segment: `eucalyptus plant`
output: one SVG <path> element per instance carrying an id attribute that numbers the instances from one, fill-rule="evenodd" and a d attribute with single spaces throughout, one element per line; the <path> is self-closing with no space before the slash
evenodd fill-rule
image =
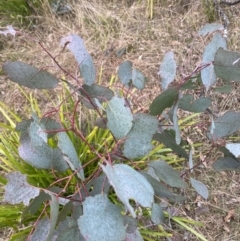
<path id="1" fill-rule="evenodd" d="M 40 117 L 33 111 L 31 118 L 17 122 L 15 130 L 20 134 L 20 143 L 18 147 L 19 162 L 28 167 L 28 172 L 12 172 L 1 178 L 5 184 L 4 202 L 14 205 L 22 203 L 26 207 L 22 214 L 22 218 L 37 214 L 38 217 L 32 229 L 28 233 L 28 240 L 73 240 L 104 241 L 143 240 L 139 227 L 142 209 L 150 212 L 150 222 L 156 226 L 165 223 L 167 215 L 158 199 L 167 199 L 170 203 L 183 202 L 188 198 L 179 194 L 181 190 L 185 190 L 191 186 L 205 199 L 209 197 L 207 185 L 191 177 L 191 172 L 198 164 L 193 164 L 192 151 L 187 142 L 182 137 L 178 117 L 178 109 L 190 114 L 204 112 L 211 109 L 212 99 L 208 96 L 195 97 L 187 92 L 199 88 L 205 88 L 207 93 L 220 77 L 226 84 L 228 90 L 230 81 L 240 82 L 240 53 L 228 51 L 226 39 L 222 33 L 224 27 L 220 24 L 207 24 L 198 32 L 202 37 L 212 33 L 212 39 L 203 51 L 202 64 L 178 83 L 174 82 L 177 72 L 177 65 L 172 51 L 165 54 L 158 73 L 161 79 L 162 92 L 151 103 L 147 112 L 136 111 L 128 94 L 134 88 L 144 91 L 146 76 L 128 60 L 120 64 L 117 74 L 122 87 L 121 91 L 112 89 L 96 83 L 96 71 L 93 60 L 80 37 L 74 34 L 62 38 L 60 45 L 71 51 L 78 65 L 81 78 L 76 77 L 64 69 L 43 45 L 39 44 L 65 75 L 66 79 L 60 79 L 43 68 L 39 69 L 21 61 L 7 62 L 3 65 L 3 70 L 11 81 L 31 89 L 55 89 L 60 83 L 66 84 L 72 92 L 70 96 L 77 95 L 71 126 L 67 128 L 59 121 L 54 119 L 50 112 Z M 77 105 L 82 105 L 94 111 L 98 117 L 97 127 L 106 129 L 111 139 L 111 146 L 104 152 L 105 147 L 89 141 L 76 126 Z M 221 116 L 216 117 L 212 115 L 206 134 L 210 141 L 215 142 L 240 130 L 240 112 L 228 111 Z M 157 142 L 161 143 L 189 162 L 189 169 L 181 171 L 175 169 L 164 160 L 151 158 L 141 162 L 142 158 L 150 156 Z M 225 155 L 213 164 L 214 169 L 218 171 L 239 169 L 239 143 L 229 143 L 224 147 L 220 147 Z M 96 155 L 90 163 L 85 160 L 86 153 L 80 148 L 87 144 L 89 153 Z M 42 181 L 39 175 L 33 176 L 39 170 L 51 173 L 47 182 Z M 18 33 L 10 26 L 5 30 L 0 32 L 6 35 Z M 75 143 L 71 137 L 75 135 L 80 138 L 81 142 Z M 88 169 L 89 165 L 93 165 L 94 169 Z M 181 178 L 187 174 L 188 179 Z M 174 188 L 172 193 L 169 187 Z M 199 235 L 202 240 L 207 240 Z"/>

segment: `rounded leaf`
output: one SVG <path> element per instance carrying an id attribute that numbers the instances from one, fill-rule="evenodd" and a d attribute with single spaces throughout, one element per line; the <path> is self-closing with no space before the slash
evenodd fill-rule
<path id="1" fill-rule="evenodd" d="M 151 207 L 153 202 L 154 196 L 154 191 L 150 183 L 138 172 L 129 166 L 124 164 L 116 164 L 111 166 L 108 162 L 106 166 L 100 164 L 105 174 L 107 175 L 109 182 L 113 187 L 118 197 L 123 203 L 128 210 L 135 219 L 136 215 L 135 212 L 128 199 L 133 199 L 137 203 L 144 207 Z"/>
<path id="2" fill-rule="evenodd" d="M 121 63 L 118 69 L 118 75 L 122 84 L 126 86 L 128 86 L 129 83 L 132 78 L 132 63 L 130 61 L 126 61 L 122 63 Z"/>
<path id="3" fill-rule="evenodd" d="M 78 220 L 78 225 L 85 240 L 92 241 L 98 241 L 102 240 L 107 241 L 116 241 L 125 240 L 126 231 L 124 225 L 123 220 L 123 216 L 121 215 L 121 211 L 118 206 L 114 205 L 113 203 L 109 201 L 108 196 L 104 194 L 100 194 L 93 197 L 88 197 L 83 203 L 83 215 Z"/>
<path id="4" fill-rule="evenodd" d="M 240 82 L 240 53 L 238 52 L 229 51 L 222 49 L 224 48 L 219 48 L 215 56 L 214 61 L 214 69 L 217 76 L 225 81 L 231 81 Z"/>
<path id="5" fill-rule="evenodd" d="M 165 109 L 172 106 L 177 98 L 178 96 L 178 90 L 175 88 L 169 88 L 154 99 L 150 106 L 150 114 L 153 115 L 160 115 L 163 111 Z"/>
<path id="6" fill-rule="evenodd" d="M 126 138 L 126 140 L 124 144 L 123 154 L 129 159 L 133 158 L 137 158 L 145 155 L 149 153 L 149 152 L 152 148 L 152 143 L 151 145 L 153 135 L 157 132 L 158 128 L 158 120 L 154 117 L 143 113 L 139 113 L 134 115 L 133 126 Z"/>

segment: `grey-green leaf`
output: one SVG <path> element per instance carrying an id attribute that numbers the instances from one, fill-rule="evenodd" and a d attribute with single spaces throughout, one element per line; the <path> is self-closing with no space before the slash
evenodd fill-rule
<path id="1" fill-rule="evenodd" d="M 176 75 L 176 70 L 177 66 L 175 61 L 174 58 L 174 53 L 171 51 L 170 51 L 166 53 L 160 66 L 160 69 L 158 73 L 162 80 L 161 82 L 162 86 L 162 89 L 165 90 L 167 89 L 169 84 L 173 81 Z"/>
<path id="2" fill-rule="evenodd" d="M 227 48 L 226 39 L 222 37 L 223 36 L 219 33 L 216 33 L 213 38 L 211 42 L 205 47 L 202 60 L 203 63 L 208 63 L 214 61 L 215 53 L 216 55 L 217 50 L 221 47 L 225 49 Z M 201 76 L 202 82 L 206 88 L 207 90 L 215 83 L 217 78 L 215 73 L 213 64 L 211 64 L 211 65 L 201 70 Z"/>
<path id="3" fill-rule="evenodd" d="M 136 203 L 138 203 L 144 207 L 151 207 L 153 202 L 154 195 L 154 191 L 152 187 L 148 181 L 138 172 L 129 166 L 125 164 L 116 164 L 112 166 L 108 162 L 106 166 L 100 164 L 105 174 L 107 175 L 109 182 L 113 187 L 118 197 L 123 203 L 132 216 L 135 218 L 136 216 L 135 212 L 133 208 L 129 203 L 129 199 L 134 199 Z"/>
<path id="4" fill-rule="evenodd" d="M 88 85 L 89 86 L 93 84 L 95 82 L 96 78 L 96 72 L 92 58 L 85 47 L 83 41 L 78 35 L 73 34 L 68 36 L 61 39 L 61 45 L 64 46 L 66 45 L 68 49 L 72 52 L 75 58 L 76 59 L 80 69 L 81 76 L 84 80 L 84 84 Z"/>
<path id="5" fill-rule="evenodd" d="M 148 174 L 144 171 L 139 172 L 147 179 L 152 186 L 154 190 L 155 195 L 162 198 L 166 198 L 170 200 L 170 201 L 177 202 L 181 202 L 187 199 L 186 198 L 186 197 L 178 195 L 175 194 L 169 191 L 167 187 L 157 180 Z"/>
<path id="6" fill-rule="evenodd" d="M 22 215 L 22 219 L 24 219 L 28 214 L 33 215 L 37 212 L 41 205 L 41 204 L 47 200 L 50 200 L 51 197 L 47 194 L 45 192 L 41 192 L 38 196 L 34 198 L 30 205 L 23 211 Z"/>
<path id="7" fill-rule="evenodd" d="M 63 221 L 59 223 L 57 228 L 54 234 L 53 240 L 51 241 L 76 241 L 85 241 L 85 240 L 81 234 L 79 229 L 77 220 L 73 217 L 72 216 L 70 217 L 66 217 Z"/>
<path id="8" fill-rule="evenodd" d="M 154 135 L 154 140 L 158 140 L 156 141 L 163 143 L 166 147 L 170 148 L 179 155 L 185 157 L 183 158 L 188 158 L 188 154 L 187 153 L 181 146 L 176 144 L 174 137 L 170 135 L 170 133 L 166 130 L 164 130 L 163 133 L 158 133 Z"/>
<path id="9" fill-rule="evenodd" d="M 48 233 L 50 229 L 51 222 L 50 219 L 46 218 L 45 218 L 43 219 L 42 219 L 38 221 L 36 226 L 35 229 L 34 233 L 31 235 L 30 240 L 31 241 L 37 241 L 35 240 L 42 241 L 46 241 L 47 239 Z"/>
<path id="10" fill-rule="evenodd" d="M 104 194 L 100 194 L 93 197 L 88 197 L 83 203 L 83 215 L 78 220 L 78 225 L 85 240 L 92 241 L 98 241 L 102 240 L 107 241 L 116 241 L 125 240 L 126 233 L 125 228 L 123 224 L 123 218 L 121 214 L 121 211 L 118 206 L 109 201 L 108 196 Z"/>
<path id="11" fill-rule="evenodd" d="M 115 96 L 108 102 L 108 104 L 106 108 L 108 123 L 107 121 L 107 126 L 115 137 L 115 138 L 120 139 L 125 138 L 128 133 L 132 127 L 133 123 L 132 124 L 133 117 L 131 111 L 129 107 L 125 106 L 125 102 L 124 98 L 119 98 Z"/>
<path id="12" fill-rule="evenodd" d="M 211 104 L 212 103 L 212 99 L 208 97 L 203 97 L 196 100 L 193 100 L 193 96 L 189 94 L 185 94 L 187 95 L 183 95 L 183 96 L 180 100 L 179 104 L 179 108 L 180 108 L 187 111 L 198 113 L 205 111 Z"/>
<path id="13" fill-rule="evenodd" d="M 114 95 L 113 91 L 110 89 L 100 85 L 94 84 L 90 86 L 84 85 L 83 84 L 82 89 L 80 89 L 80 92 L 82 96 L 80 98 L 81 102 L 88 108 L 90 109 L 94 109 L 98 107 L 98 106 L 96 103 L 96 98 L 100 103 L 100 104 L 111 99 Z M 89 98 L 91 99 L 92 103 L 90 102 Z"/>
<path id="14" fill-rule="evenodd" d="M 129 241 L 144 241 L 144 240 L 141 235 L 138 229 L 133 233 L 127 233 L 126 235 L 126 239 L 124 240 Z"/>
<path id="15" fill-rule="evenodd" d="M 52 89 L 56 87 L 59 81 L 57 78 L 48 72 L 44 70 L 40 70 L 32 66 L 25 63 L 18 61 L 14 61 L 16 62 L 7 62 L 3 65 L 3 69 L 10 79 L 12 81 L 19 84 L 19 85 L 27 87 L 33 89 Z"/>
<path id="16" fill-rule="evenodd" d="M 232 86 L 230 85 L 226 85 L 224 86 L 216 87 L 214 90 L 214 91 L 222 93 L 230 93 L 232 90 Z M 216 70 L 215 71 L 216 73 Z"/>
<path id="17" fill-rule="evenodd" d="M 40 192 L 39 188 L 34 187 L 27 183 L 26 176 L 27 175 L 24 175 L 19 172 L 14 172 L 7 174 L 6 178 L 8 179 L 8 183 L 7 184 L 4 188 L 5 188 L 4 200 L 2 201 L 12 204 L 18 204 L 22 202 L 26 206 L 30 205 L 29 204 L 30 200 L 38 196 Z"/>
<path id="18" fill-rule="evenodd" d="M 230 157 L 223 157 L 214 162 L 213 167 L 216 171 L 220 172 L 225 171 L 238 171 L 239 173 L 240 169 L 240 161 L 237 159 Z"/>
<path id="19" fill-rule="evenodd" d="M 225 146 L 234 156 L 238 158 L 240 155 L 240 143 L 227 143 Z"/>
<path id="20" fill-rule="evenodd" d="M 84 84 L 90 86 L 93 84 L 94 84 L 96 77 L 96 72 L 94 64 L 91 56 L 89 54 L 87 55 L 86 55 L 84 59 L 81 63 L 79 67 L 80 68 L 80 72 L 81 76 L 84 80 Z"/>
<path id="21" fill-rule="evenodd" d="M 161 180 L 169 185 L 173 187 L 182 188 L 186 188 L 187 186 L 187 184 L 181 179 L 180 174 L 177 170 L 173 169 L 168 163 L 162 160 L 158 160 L 160 161 L 156 161 L 149 163 L 150 168 L 151 167 L 154 168 L 155 172 L 159 178 Z"/>
<path id="22" fill-rule="evenodd" d="M 123 219 L 124 225 L 126 228 L 126 233 L 134 233 L 137 229 L 138 224 L 137 220 L 130 216 L 125 216 L 127 215 L 123 216 Z"/>
<path id="23" fill-rule="evenodd" d="M 138 70 L 134 68 L 132 70 L 132 82 L 135 87 L 141 90 L 145 87 L 145 83 L 146 79 L 144 75 Z"/>
<path id="24" fill-rule="evenodd" d="M 128 83 L 129 85 L 131 78 L 132 80 L 132 63 L 130 61 L 126 61 L 122 63 L 121 63 L 118 69 L 118 75 L 122 84 L 126 86 L 128 86 Z"/>
<path id="25" fill-rule="evenodd" d="M 24 161 L 35 167 L 39 169 L 50 169 L 52 168 L 56 170 L 61 172 L 67 170 L 68 166 L 66 162 L 63 158 L 62 154 L 59 148 L 51 148 L 48 144 L 43 142 L 40 148 L 37 146 L 32 145 L 31 140 L 28 133 L 23 133 L 25 134 L 21 134 L 20 143 L 20 145 L 18 149 L 19 155 Z"/>
<path id="26" fill-rule="evenodd" d="M 160 115 L 163 111 L 165 109 L 172 106 L 176 100 L 178 95 L 178 90 L 175 88 L 169 88 L 159 95 L 154 99 L 150 106 L 150 114 L 153 115 Z"/>
<path id="27" fill-rule="evenodd" d="M 204 198 L 207 199 L 209 195 L 207 186 L 201 182 L 195 179 L 191 178 L 190 177 L 190 181 L 192 186 L 196 191 L 196 192 Z"/>
<path id="28" fill-rule="evenodd" d="M 51 222 L 49 230 L 47 239 L 45 240 L 48 241 L 52 241 L 52 240 L 54 233 L 55 228 L 57 223 L 59 208 L 59 204 L 56 196 L 50 192 L 45 192 L 47 193 L 51 196 L 52 200 L 50 202 L 50 216 Z"/>
<path id="29" fill-rule="evenodd" d="M 58 146 L 61 151 L 63 155 L 63 157 L 66 161 L 71 169 L 72 170 L 77 173 L 77 176 L 82 180 L 86 179 L 84 177 L 84 175 L 83 168 L 81 164 L 81 162 L 74 147 L 72 142 L 66 132 L 59 132 L 58 134 L 57 132 L 58 140 Z"/>
<path id="30" fill-rule="evenodd" d="M 214 69 L 217 76 L 225 81 L 231 81 L 240 82 L 240 53 L 238 52 L 229 51 L 222 49 L 224 48 L 219 48 L 217 52 L 216 53 L 214 60 Z"/>
<path id="31" fill-rule="evenodd" d="M 205 25 L 204 25 L 198 32 L 199 35 L 204 37 L 205 36 L 208 34 L 210 34 L 218 30 L 223 30 L 224 28 L 224 26 L 222 24 L 218 23 L 209 23 Z"/>
<path id="32" fill-rule="evenodd" d="M 211 129 L 211 125 L 208 130 L 209 131 L 208 136 L 209 139 L 218 139 L 223 137 L 228 136 L 234 133 L 238 130 L 240 129 L 240 112 L 230 111 L 228 111 L 214 121 L 215 128 L 212 130 Z M 212 131 L 212 135 L 210 132 Z"/>
<path id="33" fill-rule="evenodd" d="M 124 156 L 130 159 L 137 158 L 145 155 L 149 153 L 149 152 L 152 148 L 152 144 L 151 143 L 153 135 L 157 132 L 158 128 L 158 121 L 155 117 L 142 113 L 138 113 L 140 114 L 135 114 L 133 117 L 133 126 L 126 138 L 123 151 Z"/>
<path id="34" fill-rule="evenodd" d="M 154 202 L 152 207 L 151 214 L 151 219 L 153 223 L 159 225 L 159 224 L 163 224 L 165 221 L 165 217 L 162 209 L 159 204 L 155 203 Z"/>
<path id="35" fill-rule="evenodd" d="M 181 133 L 178 123 L 178 118 L 177 114 L 179 102 L 179 100 L 174 104 L 173 109 L 173 125 L 175 132 L 175 137 L 176 143 L 178 146 L 181 142 Z"/>

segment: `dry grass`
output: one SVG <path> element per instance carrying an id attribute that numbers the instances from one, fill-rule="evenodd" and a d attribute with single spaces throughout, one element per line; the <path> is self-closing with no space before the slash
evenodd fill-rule
<path id="1" fill-rule="evenodd" d="M 202 50 L 209 39 L 197 37 L 197 32 L 201 26 L 208 22 L 205 9 L 200 0 L 192 1 L 184 1 L 189 4 L 184 8 L 177 0 L 154 0 L 154 16 L 150 20 L 146 11 L 147 1 L 95 1 L 82 0 L 74 4 L 74 16 L 68 16 L 56 17 L 50 14 L 49 9 L 45 9 L 43 16 L 38 18 L 38 24 L 28 34 L 38 40 L 40 39 L 48 50 L 55 55 L 61 51 L 59 43 L 61 37 L 71 33 L 75 33 L 81 36 L 85 41 L 85 45 L 93 57 L 98 71 L 102 68 L 103 73 L 101 77 L 103 82 L 108 83 L 111 75 L 116 73 L 117 66 L 125 59 L 132 61 L 135 67 L 141 70 L 148 77 L 149 82 L 146 90 L 136 96 L 136 102 L 146 105 L 160 92 L 160 81 L 157 75 L 159 64 L 164 54 L 169 50 L 173 50 L 178 64 L 178 75 L 176 81 L 180 80 L 182 76 L 189 74 L 201 61 Z M 240 191 L 239 176 L 235 172 L 217 173 L 212 170 L 211 165 L 216 158 L 217 153 L 208 153 L 210 143 L 204 138 L 202 130 L 199 126 L 190 138 L 195 142 L 205 141 L 205 145 L 195 152 L 195 164 L 206 156 L 207 164 L 196 168 L 193 175 L 208 186 L 211 194 L 209 200 L 205 201 L 196 196 L 195 192 L 187 191 L 191 201 L 184 206 L 183 212 L 196 220 L 203 221 L 206 225 L 198 230 L 210 241 L 240 241 Z M 45 66 L 52 66 L 53 62 L 47 56 L 37 43 L 24 37 L 6 39 L 0 35 L 0 63 L 9 60 L 22 60 L 40 67 Z M 21 114 L 26 103 L 20 92 L 4 76 L 0 74 L 0 101 L 7 103 Z M 213 110 L 219 113 L 228 109 L 238 110 L 239 100 L 238 95 L 240 88 L 237 84 L 231 94 L 217 94 L 211 93 L 213 97 Z M 227 9 L 230 18 L 229 37 L 229 49 L 240 51 L 239 41 L 240 37 L 239 27 L 240 21 L 239 15 L 240 6 L 236 6 Z M 58 61 L 67 69 L 75 74 L 76 65 L 70 53 L 63 53 Z M 132 49 L 120 58 L 116 56 L 115 51 L 130 45 Z M 230 210 L 234 210 L 234 215 L 228 219 L 224 220 Z M 52 72 L 60 75 L 58 68 L 51 68 Z M 209 120 L 206 115 L 200 119 L 204 121 Z M 185 240 L 198 240 L 192 237 Z"/>

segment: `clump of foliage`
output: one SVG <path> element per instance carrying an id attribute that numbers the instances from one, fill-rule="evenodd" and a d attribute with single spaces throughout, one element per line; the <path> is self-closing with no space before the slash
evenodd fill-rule
<path id="1" fill-rule="evenodd" d="M 25 18 L 29 16 L 31 14 L 31 10 L 30 10 L 28 5 L 26 1 L 24 0 L 8 0 L 6 1 L 1 1 L 0 4 L 0 15 L 2 19 L 2 21 L 6 21 L 8 23 L 16 22 L 22 24 L 25 20 Z M 6 19 L 7 17 L 7 21 Z"/>
<path id="2" fill-rule="evenodd" d="M 26 25 L 36 24 L 37 22 L 36 16 L 41 16 L 46 9 L 47 7 L 53 15 L 54 14 L 63 14 L 71 12 L 73 9 L 67 4 L 65 0 L 3 0 L 5 1 L 0 1 L 0 9 L 1 23 L 9 24 L 13 24 L 21 26 Z"/>
<path id="3" fill-rule="evenodd" d="M 210 109 L 212 101 L 210 97 L 203 96 L 196 99 L 189 92 L 203 87 L 208 91 L 218 78 L 224 79 L 226 86 L 220 90 L 229 89 L 229 81 L 240 81 L 239 65 L 240 53 L 228 51 L 226 40 L 222 35 L 224 27 L 220 24 L 208 24 L 199 31 L 199 35 L 213 34 L 213 38 L 204 50 L 202 64 L 180 82 L 174 84 L 177 68 L 173 52 L 166 53 L 160 66 L 159 74 L 163 91 L 151 103 L 148 111 L 143 113 L 135 111 L 136 105 L 131 97 L 132 89 L 144 90 L 146 78 L 130 61 L 124 61 L 118 68 L 118 75 L 122 87 L 113 91 L 111 88 L 96 84 L 96 70 L 91 56 L 86 49 L 81 38 L 74 34 L 62 38 L 61 45 L 72 52 L 78 64 L 81 76 L 81 80 L 65 70 L 40 42 L 39 44 L 65 75 L 65 79 L 59 79 L 44 69 L 39 69 L 20 61 L 4 63 L 3 69 L 11 81 L 31 89 L 54 89 L 61 81 L 69 87 L 69 96 L 64 99 L 59 106 L 41 116 L 39 111 L 33 111 L 30 119 L 20 120 L 13 114 L 9 112 L 17 122 L 16 126 L 9 117 L 10 127 L 3 124 L 1 126 L 12 131 L 11 142 L 7 141 L 7 136 L 1 135 L 1 152 L 4 170 L 9 173 L 5 176 L 1 176 L 0 180 L 5 189 L 3 202 L 8 204 L 4 207 L 9 209 L 9 204 L 16 205 L 9 214 L 9 222 L 0 218 L 0 226 L 14 226 L 13 217 L 17 218 L 28 227 L 11 239 L 48 240 L 86 240 L 90 241 L 101 240 L 117 241 L 128 240 L 155 240 L 154 237 L 172 236 L 162 229 L 167 219 L 177 223 L 191 231 L 202 240 L 207 240 L 186 225 L 195 221 L 178 219 L 165 211 L 159 200 L 164 199 L 174 203 L 180 203 L 186 200 L 185 196 L 180 195 L 180 190 L 192 186 L 202 198 L 208 199 L 208 189 L 204 184 L 191 176 L 190 170 L 199 165 L 193 163 L 191 147 L 182 138 L 177 114 L 179 109 L 187 112 L 200 113 Z M 239 112 L 229 111 L 217 118 L 211 115 L 211 124 L 206 127 L 208 138 L 213 144 L 219 140 L 234 133 L 240 129 Z M 229 143 L 221 149 L 225 155 L 215 162 L 213 168 L 218 171 L 238 169 L 239 143 Z M 156 154 L 164 145 L 189 162 L 189 169 L 181 173 Z M 79 126 L 79 104 L 95 112 L 97 117 L 95 127 L 86 136 Z M 157 231 L 150 232 L 145 229 L 147 216 Z M 16 34 L 14 28 L 10 27 L 3 34 Z M 54 117 L 54 113 L 60 113 L 57 121 Z M 67 78 L 72 78 L 75 82 L 74 86 Z M 73 103 L 70 109 L 65 103 Z M 182 176 L 188 177 L 184 182 Z M 170 191 L 171 186 L 175 192 Z"/>

